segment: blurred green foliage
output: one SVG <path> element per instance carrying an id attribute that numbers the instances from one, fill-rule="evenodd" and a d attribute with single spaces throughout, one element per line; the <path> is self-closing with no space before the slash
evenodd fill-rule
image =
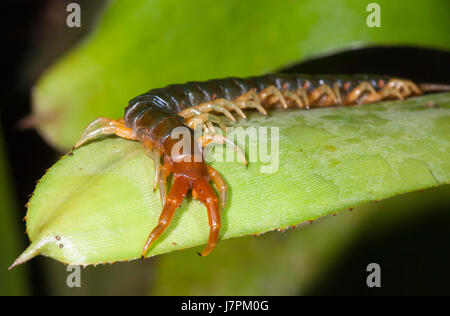
<path id="1" fill-rule="evenodd" d="M 20 234 L 19 224 L 16 219 L 15 213 L 17 209 L 14 203 L 13 184 L 8 167 L 8 162 L 4 150 L 3 137 L 1 132 L 0 135 L 0 219 L 0 248 L 1 252 L 0 259 L 0 295 L 24 295 L 28 293 L 28 285 L 26 281 L 28 267 L 21 267 L 16 270 L 12 271 L 7 270 L 17 255 L 17 252 L 22 246 L 19 238 Z"/>

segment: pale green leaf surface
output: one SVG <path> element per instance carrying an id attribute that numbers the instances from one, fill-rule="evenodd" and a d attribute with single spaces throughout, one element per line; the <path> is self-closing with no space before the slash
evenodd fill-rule
<path id="1" fill-rule="evenodd" d="M 369 28 L 365 22 L 368 16 L 367 5 L 374 1 L 348 0 L 312 0 L 290 1 L 256 0 L 249 1 L 235 0 L 221 1 L 199 0 L 188 1 L 170 0 L 111 1 L 97 27 L 86 40 L 65 56 L 45 73 L 36 85 L 33 112 L 40 132 L 50 143 L 61 149 L 68 150 L 78 139 L 86 125 L 99 116 L 118 118 L 123 116 L 123 110 L 130 99 L 152 88 L 162 87 L 169 84 L 231 76 L 247 76 L 267 73 L 316 55 L 324 54 L 351 47 L 374 45 L 412 45 L 450 49 L 450 43 L 448 39 L 450 2 L 446 0 L 377 1 L 381 8 L 381 27 Z"/>
<path id="2" fill-rule="evenodd" d="M 306 111 L 273 111 L 267 118 L 255 113 L 249 115 L 249 121 L 240 121 L 239 126 L 254 126 L 279 127 L 279 170 L 271 174 L 262 174 L 259 168 L 267 163 L 252 162 L 247 169 L 238 162 L 213 162 L 213 166 L 221 172 L 229 185 L 230 197 L 226 209 L 222 212 L 223 224 L 221 231 L 221 239 L 259 233 L 302 223 L 372 200 L 379 200 L 398 194 L 448 183 L 450 179 L 450 93 L 415 98 L 401 102 L 390 102 L 354 107 L 318 109 Z M 150 230 L 155 226 L 161 210 L 159 194 L 152 192 L 153 162 L 144 153 L 139 143 L 119 139 L 109 138 L 86 145 L 75 151 L 73 156 L 67 156 L 50 169 L 37 187 L 28 212 L 27 226 L 32 245 L 17 259 L 20 263 L 40 253 L 68 263 L 91 264 L 138 258 Z M 155 244 L 149 254 L 154 255 L 206 243 L 209 229 L 206 210 L 199 202 L 188 199 L 177 212 L 170 227 Z M 439 107 L 430 107 L 426 105 L 431 99 Z"/>

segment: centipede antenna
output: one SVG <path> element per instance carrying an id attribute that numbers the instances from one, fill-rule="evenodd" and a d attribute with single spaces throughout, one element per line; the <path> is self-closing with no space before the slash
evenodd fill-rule
<path id="1" fill-rule="evenodd" d="M 442 91 L 450 91 L 450 85 L 440 84 L 425 83 L 423 84 L 419 84 L 420 89 L 425 92 Z"/>

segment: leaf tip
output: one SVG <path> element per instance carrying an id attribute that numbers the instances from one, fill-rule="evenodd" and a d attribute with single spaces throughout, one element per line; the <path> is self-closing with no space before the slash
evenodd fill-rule
<path id="1" fill-rule="evenodd" d="M 20 257 L 18 258 L 14 261 L 14 262 L 8 269 L 8 270 L 12 270 L 15 267 L 22 264 L 28 260 L 24 260 Z"/>
<path id="2" fill-rule="evenodd" d="M 10 270 L 28 261 L 33 258 L 39 254 L 39 245 L 32 243 L 14 262 L 8 269 L 9 270 Z"/>
<path id="3" fill-rule="evenodd" d="M 32 256 L 24 256 L 23 254 L 17 258 L 14 262 L 8 269 L 9 270 L 11 270 L 17 266 L 18 266 L 24 263 L 34 257 L 34 255 Z"/>

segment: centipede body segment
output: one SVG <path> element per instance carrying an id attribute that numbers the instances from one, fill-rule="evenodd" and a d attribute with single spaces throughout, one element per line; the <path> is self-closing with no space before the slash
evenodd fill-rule
<path id="1" fill-rule="evenodd" d="M 409 80 L 382 76 L 361 75 L 357 76 L 320 76 L 272 74 L 262 76 L 246 78 L 231 78 L 172 85 L 158 89 L 154 89 L 131 100 L 127 108 L 123 119 L 116 120 L 100 117 L 88 126 L 75 147 L 77 148 L 101 135 L 114 135 L 127 139 L 142 142 L 145 151 L 155 162 L 155 189 L 159 186 L 163 208 L 157 226 L 151 231 L 143 248 L 142 257 L 145 257 L 153 243 L 168 227 L 176 210 L 181 204 L 190 189 L 194 198 L 198 198 L 206 207 L 209 220 L 210 231 L 207 245 L 200 255 L 207 256 L 218 243 L 221 224 L 220 217 L 220 209 L 226 206 L 227 186 L 221 175 L 203 160 L 203 147 L 209 143 L 226 143 L 236 146 L 222 134 L 216 132 L 216 127 L 225 130 L 224 117 L 236 122 L 236 116 L 246 119 L 245 110 L 253 109 L 266 116 L 267 111 L 274 108 L 286 109 L 291 108 L 307 109 L 316 107 L 343 106 L 370 103 L 388 99 L 401 99 L 422 94 L 428 91 L 437 91 L 450 90 L 450 86 L 430 84 L 416 84 Z M 174 152 L 177 140 L 170 136 L 178 127 L 188 127 L 190 148 Z M 200 124 L 206 133 L 199 139 L 195 139 L 194 129 L 196 124 Z M 169 175 L 173 175 L 173 183 L 168 194 L 166 188 Z M 214 183 L 219 197 L 215 193 L 210 181 Z M 241 154 L 242 159 L 245 163 L 245 155 Z"/>

